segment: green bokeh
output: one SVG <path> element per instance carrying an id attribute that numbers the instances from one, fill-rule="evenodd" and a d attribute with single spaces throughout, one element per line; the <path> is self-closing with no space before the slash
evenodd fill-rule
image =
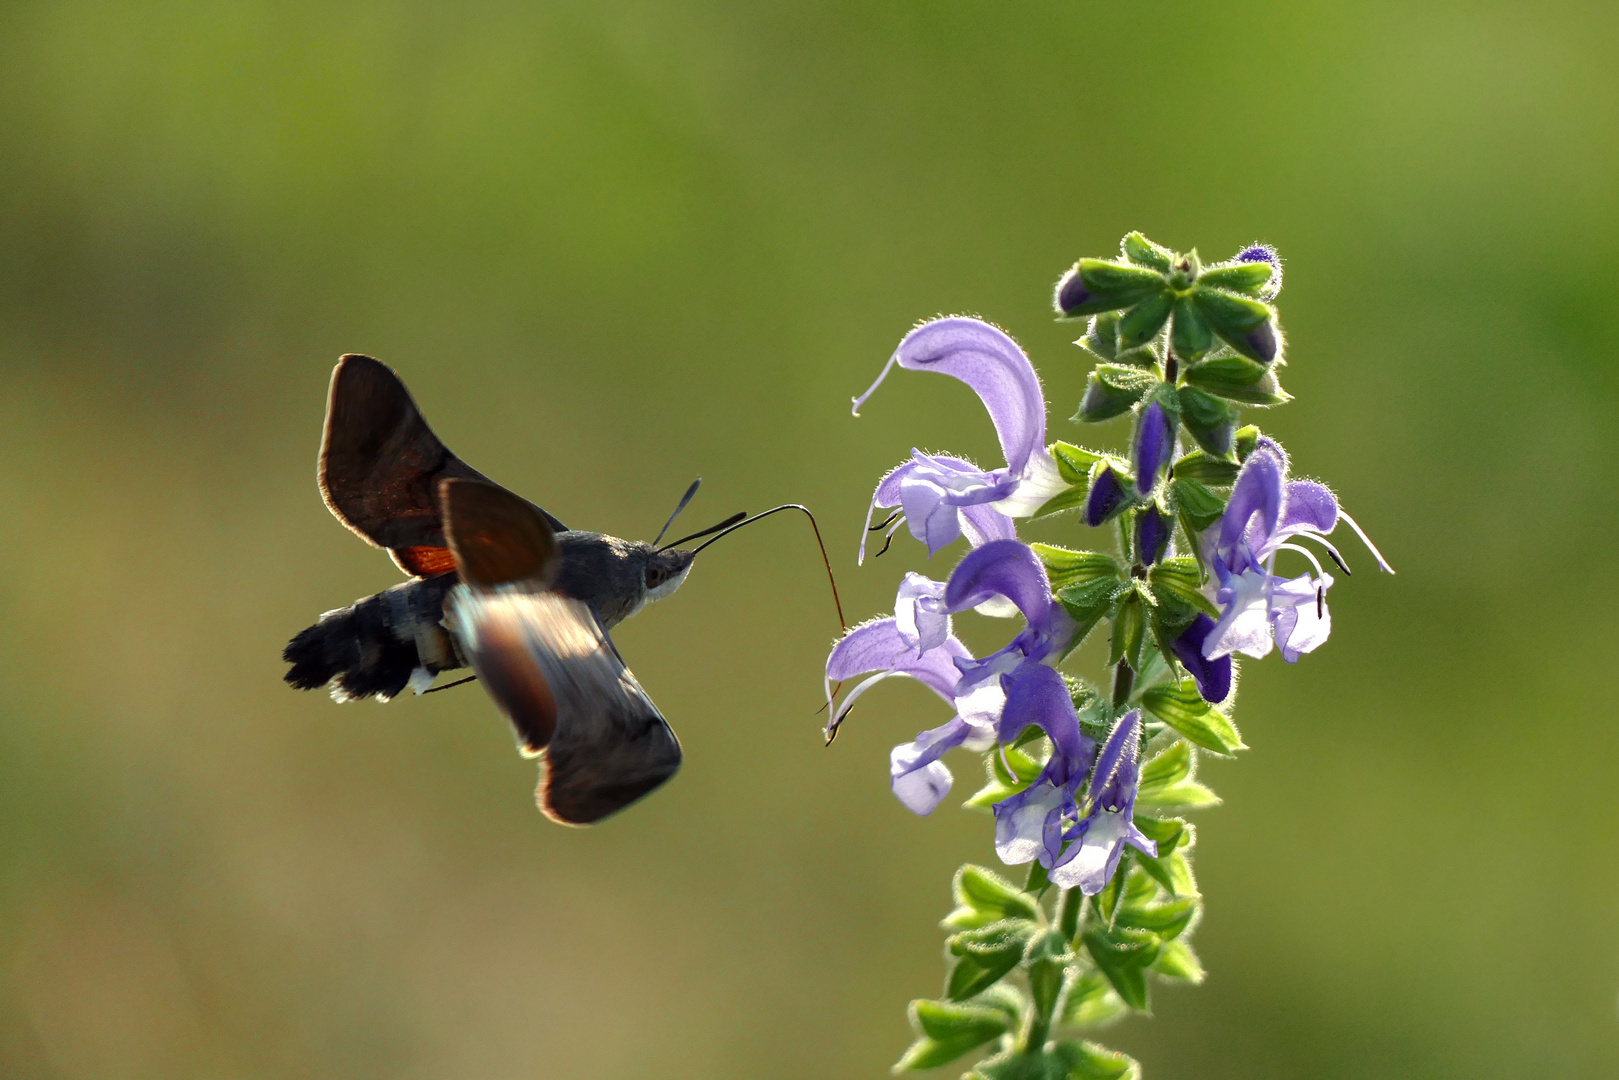
<path id="1" fill-rule="evenodd" d="M 391 567 L 328 518 L 312 480 L 326 376 L 339 352 L 369 351 L 398 367 L 451 447 L 569 522 L 646 538 L 694 474 L 707 479 L 690 521 L 801 499 L 819 510 L 853 618 L 887 609 L 914 542 L 856 572 L 851 555 L 871 484 L 915 445 L 993 458 L 995 441 L 976 400 L 954 382 L 901 373 L 853 420 L 847 405 L 917 318 L 966 310 L 997 321 L 1031 351 L 1061 418 L 1078 399 L 1087 367 L 1049 311 L 1050 286 L 1076 256 L 1108 253 L 1128 228 L 1217 258 L 1261 238 L 1286 255 L 1291 406 L 1265 418 L 1305 472 L 1328 477 L 1401 572 L 1339 585 L 1331 645 L 1290 669 L 1275 658 L 1245 670 L 1240 721 L 1251 751 L 1203 770 L 1227 802 L 1201 819 L 1204 988 L 1160 992 L 1156 1014 L 1108 1033 L 1157 1079 L 1590 1077 L 1619 1074 L 1618 741 L 1613 728 L 1616 338 L 1611 288 L 1619 149 L 1619 18 L 1610 4 L 739 4 L 10 2 L 0 6 L 0 426 L 5 434 L 0 729 L 0 1075 L 25 1079 L 877 1077 L 907 1043 L 903 1003 L 938 992 L 947 878 L 961 859 L 990 859 L 987 820 L 951 808 L 916 820 L 886 792 L 887 748 L 944 717 L 919 687 L 883 687 L 830 751 L 820 748 L 817 671 L 836 628 L 808 532 L 783 517 L 716 546 L 677 598 L 623 626 L 617 642 L 686 743 L 687 767 L 664 792 L 596 830 L 562 830 L 532 809 L 533 772 L 480 692 L 343 707 L 281 685 L 280 645 L 315 614 L 395 581 Z M 1122 443 L 1124 422 L 1086 433 L 1054 418 L 1054 436 Z"/>

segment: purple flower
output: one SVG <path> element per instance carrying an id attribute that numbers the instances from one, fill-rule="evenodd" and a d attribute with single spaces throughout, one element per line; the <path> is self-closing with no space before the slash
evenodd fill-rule
<path id="1" fill-rule="evenodd" d="M 1341 520 L 1349 524 L 1386 572 L 1394 572 L 1364 533 L 1338 505 L 1330 490 L 1315 481 L 1287 480 L 1288 462 L 1283 450 L 1271 440 L 1262 438 L 1243 466 L 1224 514 L 1201 538 L 1206 563 L 1215 571 L 1218 584 L 1215 601 L 1221 608 L 1221 617 L 1207 633 L 1200 650 L 1207 660 L 1216 660 L 1237 651 L 1256 658 L 1268 655 L 1274 639 L 1289 663 L 1325 642 L 1332 628 L 1325 597 L 1333 582 L 1310 550 L 1290 541 L 1296 539 L 1316 541 L 1347 574 L 1348 569 L 1338 552 L 1325 538 Z M 1277 554 L 1287 549 L 1307 558 L 1317 574 L 1284 579 L 1273 573 Z"/>
<path id="2" fill-rule="evenodd" d="M 856 700 L 874 685 L 892 676 L 904 676 L 921 682 L 956 709 L 956 716 L 940 727 L 920 733 L 912 742 L 895 747 L 891 754 L 891 787 L 900 801 L 918 815 L 930 814 L 948 791 L 954 778 L 939 758 L 956 745 L 981 750 L 993 745 L 1006 694 L 997 682 L 964 690 L 958 661 L 973 659 L 969 650 L 948 631 L 947 615 L 943 639 L 930 647 L 921 649 L 915 625 L 907 629 L 899 616 L 872 621 L 850 631 L 833 649 L 825 665 L 830 706 L 830 683 L 874 672 L 850 691 L 828 720 L 827 734 L 830 739 Z M 902 611 L 907 607 L 906 588 L 915 584 L 908 578 L 895 605 Z M 909 600 L 914 616 L 922 614 L 919 597 Z"/>
<path id="3" fill-rule="evenodd" d="M 1273 300 L 1282 287 L 1283 273 L 1280 257 L 1275 248 L 1262 244 L 1255 244 L 1244 249 L 1236 255 L 1234 261 L 1242 263 L 1265 262 L 1272 266 L 1272 276 L 1260 294 L 1261 299 L 1267 301 Z"/>
<path id="4" fill-rule="evenodd" d="M 1063 824 L 1078 815 L 1074 794 L 1095 759 L 1095 741 L 1083 734 L 1066 684 L 1053 668 L 1038 664 L 1024 666 L 1005 680 L 1007 695 L 1001 728 L 1008 731 L 1034 724 L 1046 732 L 1054 748 L 1051 756 L 1033 782 L 1026 789 L 995 804 L 996 832 L 995 844 L 998 856 L 1009 866 L 1038 860 L 1049 868 L 1061 851 Z"/>
<path id="5" fill-rule="evenodd" d="M 1028 546 L 1014 540 L 997 540 L 971 551 L 943 584 L 910 573 L 897 592 L 895 616 L 856 627 L 835 646 L 826 663 L 827 684 L 869 673 L 831 714 L 827 730 L 830 738 L 859 696 L 884 679 L 898 675 L 920 680 L 957 710 L 953 720 L 892 749 L 890 786 L 902 803 L 918 814 L 930 814 L 948 791 L 954 778 L 939 758 L 955 746 L 982 751 L 998 741 L 1012 741 L 1029 723 L 1040 727 L 1060 750 L 1079 762 L 1088 753 L 1065 685 L 1052 667 L 1072 643 L 1076 627 L 1061 605 L 1054 601 L 1043 564 Z M 950 615 L 993 601 L 1003 601 L 1023 614 L 1028 624 L 1007 646 L 977 660 L 950 631 Z M 1060 774 L 1065 784 L 1076 767 L 1076 763 Z"/>
<path id="6" fill-rule="evenodd" d="M 1159 401 L 1152 401 L 1142 413 L 1137 428 L 1133 451 L 1133 463 L 1138 490 L 1143 497 L 1149 495 L 1155 487 L 1160 473 L 1173 455 L 1175 431 Z"/>
<path id="7" fill-rule="evenodd" d="M 947 581 L 943 609 L 954 614 L 1001 598 L 1011 603 L 1027 620 L 1024 629 L 1005 647 L 979 660 L 963 659 L 955 662 L 962 675 L 960 687 L 965 691 L 991 684 L 999 684 L 1003 676 L 1010 676 L 1026 665 L 1054 665 L 1071 645 L 1077 628 L 1064 608 L 1054 600 L 1045 568 L 1031 548 L 1016 540 L 996 540 L 975 549 L 962 559 Z M 998 725 L 999 740 L 1010 743 L 1025 726 L 1009 711 Z"/>
<path id="8" fill-rule="evenodd" d="M 1062 838 L 1071 843 L 1049 870 L 1049 880 L 1063 888 L 1079 887 L 1086 896 L 1101 892 L 1116 871 L 1126 843 L 1155 858 L 1157 845 L 1133 824 L 1133 810 L 1140 779 L 1139 755 L 1140 713 L 1134 709 L 1119 720 L 1096 761 L 1088 790 L 1090 809 Z"/>
<path id="9" fill-rule="evenodd" d="M 887 474 L 876 488 L 867 517 L 868 532 L 872 509 L 900 507 L 889 531 L 890 535 L 903 522 L 932 555 L 965 533 L 974 546 L 1016 535 L 1010 518 L 1029 515 L 1067 487 L 1045 445 L 1045 403 L 1037 376 L 1026 355 L 1005 333 L 979 320 L 949 316 L 925 324 L 907 334 L 870 388 L 854 401 L 855 415 L 896 364 L 905 369 L 940 372 L 961 380 L 979 395 L 990 415 L 1006 459 L 1006 467 L 986 471 L 963 459 L 914 450 L 912 458 Z M 859 555 L 863 562 L 865 544 L 863 538 Z"/>

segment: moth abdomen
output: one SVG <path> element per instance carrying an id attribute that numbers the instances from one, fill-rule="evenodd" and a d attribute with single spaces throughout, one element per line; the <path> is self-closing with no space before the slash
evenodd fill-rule
<path id="1" fill-rule="evenodd" d="M 373 698 L 386 702 L 410 687 L 423 692 L 438 672 L 465 666 L 465 661 L 441 623 L 444 594 L 457 582 L 454 574 L 409 581 L 322 615 L 317 623 L 296 635 L 284 649 L 283 659 L 292 666 L 283 679 L 298 690 L 329 686 L 334 700 L 343 701 Z"/>

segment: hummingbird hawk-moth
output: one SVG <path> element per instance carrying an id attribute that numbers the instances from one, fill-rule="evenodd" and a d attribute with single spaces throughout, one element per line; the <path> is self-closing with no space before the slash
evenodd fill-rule
<path id="1" fill-rule="evenodd" d="M 611 627 L 681 587 L 698 552 L 724 534 L 782 509 L 805 509 L 792 503 L 749 518 L 744 513 L 664 546 L 602 534 L 566 528 L 557 518 L 470 468 L 436 438 L 399 376 L 376 359 L 349 353 L 333 369 L 318 467 L 318 482 L 325 503 L 337 520 L 375 547 L 384 548 L 410 580 L 322 616 L 285 646 L 286 681 L 297 689 L 329 686 L 334 700 L 391 699 L 407 689 L 428 693 L 438 673 L 468 666 L 512 723 L 521 754 L 543 759 L 537 802 L 547 816 L 564 824 L 589 825 L 627 806 L 670 779 L 683 758 L 674 732 L 619 655 L 608 634 Z M 694 482 L 663 529 L 667 530 L 698 489 Z M 710 539 L 691 550 L 677 545 L 706 536 Z"/>

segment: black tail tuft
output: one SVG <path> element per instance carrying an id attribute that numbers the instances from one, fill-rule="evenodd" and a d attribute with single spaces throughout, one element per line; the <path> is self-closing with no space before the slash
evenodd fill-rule
<path id="1" fill-rule="evenodd" d="M 296 689 L 314 689 L 331 684 L 333 697 L 339 701 L 372 697 L 387 701 L 402 692 L 421 663 L 414 638 L 399 640 L 385 619 L 386 609 L 371 598 L 353 606 L 326 613 L 316 624 L 304 630 L 291 640 L 283 651 L 283 659 L 292 666 L 283 679 Z"/>

